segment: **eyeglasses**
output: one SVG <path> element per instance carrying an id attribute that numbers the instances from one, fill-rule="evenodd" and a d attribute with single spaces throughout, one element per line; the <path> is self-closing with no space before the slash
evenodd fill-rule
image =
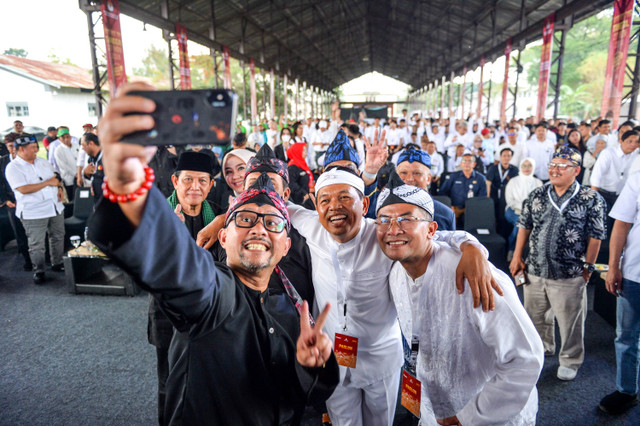
<path id="1" fill-rule="evenodd" d="M 391 228 L 391 224 L 394 222 L 397 224 L 399 229 L 404 231 L 413 228 L 418 222 L 428 222 L 428 219 L 414 217 L 412 216 L 403 216 L 394 218 L 388 217 L 380 217 L 376 219 L 375 223 L 379 230 L 386 231 Z"/>
<path id="2" fill-rule="evenodd" d="M 560 169 L 558 170 L 563 171 L 570 167 L 575 167 L 574 165 L 568 164 L 551 163 L 548 165 L 548 169 L 551 170 L 555 168 Z"/>
<path id="3" fill-rule="evenodd" d="M 280 233 L 286 228 L 286 219 L 279 215 L 275 214 L 269 214 L 253 212 L 254 211 L 241 210 L 233 213 L 229 221 L 233 219 L 236 226 L 242 228 L 251 228 L 255 226 L 260 218 L 262 218 L 263 225 L 267 231 L 274 233 Z"/>
<path id="4" fill-rule="evenodd" d="M 506 134 L 510 136 L 513 135 L 517 135 L 517 133 L 515 132 L 509 132 Z"/>

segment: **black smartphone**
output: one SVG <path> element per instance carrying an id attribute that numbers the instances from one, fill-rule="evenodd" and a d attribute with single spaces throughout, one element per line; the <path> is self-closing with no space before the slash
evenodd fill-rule
<path id="1" fill-rule="evenodd" d="M 206 145 L 210 144 L 219 145 L 226 145 L 230 143 L 234 133 L 237 110 L 238 96 L 234 91 L 223 89 L 205 89 L 201 90 L 165 91 L 133 91 L 128 94 L 149 98 L 156 103 L 156 110 L 151 114 L 155 122 L 155 126 L 152 130 L 135 132 L 127 135 L 122 139 L 124 142 L 142 145 Z"/>

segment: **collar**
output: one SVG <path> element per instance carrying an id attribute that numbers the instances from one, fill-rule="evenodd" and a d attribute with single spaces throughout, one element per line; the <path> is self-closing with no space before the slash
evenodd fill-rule
<path id="1" fill-rule="evenodd" d="M 620 145 L 618 144 L 615 148 L 615 154 L 620 158 L 624 157 L 626 155 L 622 150 Z"/>

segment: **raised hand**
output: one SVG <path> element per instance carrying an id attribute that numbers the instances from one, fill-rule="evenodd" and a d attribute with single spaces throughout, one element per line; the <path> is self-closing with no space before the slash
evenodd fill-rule
<path id="1" fill-rule="evenodd" d="M 180 204 L 177 204 L 176 209 L 175 207 L 174 212 L 183 224 L 184 222 L 185 224 L 185 218 L 183 213 L 182 212 L 182 208 Z"/>
<path id="2" fill-rule="evenodd" d="M 297 343 L 297 350 L 296 355 L 298 363 L 305 367 L 313 368 L 323 366 L 330 357 L 332 348 L 332 343 L 327 334 L 322 331 L 325 322 L 331 307 L 328 303 L 322 312 L 316 320 L 316 325 L 312 328 L 309 321 L 309 308 L 308 303 L 304 300 L 300 317 L 300 334 Z"/>
<path id="3" fill-rule="evenodd" d="M 366 136 L 363 136 L 363 140 L 365 145 L 366 154 L 365 167 L 365 171 L 372 174 L 377 174 L 380 168 L 385 164 L 388 157 L 388 151 L 384 143 L 384 139 L 382 138 L 371 143 L 370 144 Z"/>

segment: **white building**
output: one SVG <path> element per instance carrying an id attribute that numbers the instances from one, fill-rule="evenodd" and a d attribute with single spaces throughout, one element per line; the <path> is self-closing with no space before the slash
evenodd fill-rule
<path id="1" fill-rule="evenodd" d="M 0 55 L 0 133 L 12 126 L 15 120 L 21 120 L 25 126 L 34 126 L 46 129 L 50 126 L 68 126 L 72 135 L 79 137 L 82 133 L 82 125 L 89 123 L 97 126 L 96 101 L 92 93 L 93 83 L 91 71 L 77 66 L 46 62 L 7 55 Z"/>

